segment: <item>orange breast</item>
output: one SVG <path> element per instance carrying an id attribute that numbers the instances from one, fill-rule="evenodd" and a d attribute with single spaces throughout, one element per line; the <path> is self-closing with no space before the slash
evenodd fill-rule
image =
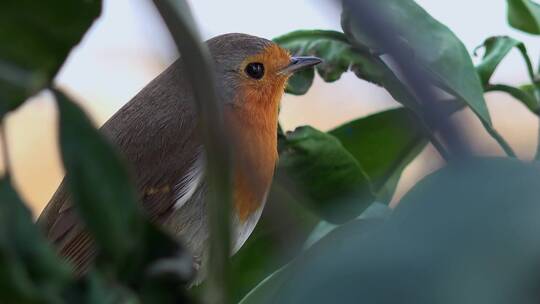
<path id="1" fill-rule="evenodd" d="M 277 157 L 277 105 L 274 110 L 266 111 L 250 111 L 247 109 L 231 109 L 234 113 L 229 112 L 226 116 L 227 120 L 233 131 L 233 160 L 234 166 L 233 189 L 233 196 L 234 206 L 240 220 L 244 222 L 263 202 L 271 184 Z M 250 118 L 243 116 L 248 115 Z"/>

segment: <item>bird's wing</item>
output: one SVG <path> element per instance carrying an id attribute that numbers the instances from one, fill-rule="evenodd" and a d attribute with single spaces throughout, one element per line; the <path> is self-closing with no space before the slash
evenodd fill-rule
<path id="1" fill-rule="evenodd" d="M 175 204 L 182 195 L 189 194 L 192 183 L 182 183 L 183 177 L 188 176 L 200 155 L 201 147 L 197 127 L 197 117 L 194 110 L 193 97 L 189 86 L 182 73 L 177 73 L 181 69 L 181 62 L 177 61 L 149 84 L 135 97 L 104 124 L 101 131 L 123 155 L 134 177 L 137 189 L 144 208 L 151 219 L 158 223 L 164 222 L 172 211 Z M 86 232 L 72 204 L 66 181 L 64 180 L 38 219 L 38 223 L 52 242 L 56 245 L 59 253 L 73 263 L 79 273 L 85 271 L 95 254 L 94 244 L 91 238 Z"/>

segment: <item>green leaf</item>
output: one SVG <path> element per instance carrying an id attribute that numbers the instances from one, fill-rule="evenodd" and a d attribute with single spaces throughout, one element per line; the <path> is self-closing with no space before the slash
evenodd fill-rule
<path id="1" fill-rule="evenodd" d="M 304 256 L 285 281 L 295 284 L 283 284 L 273 299 L 275 303 L 333 303 L 338 295 L 340 303 L 473 303 L 534 303 L 538 297 L 537 290 L 538 283 L 537 268 L 540 249 L 539 220 L 540 213 L 539 196 L 540 164 L 508 159 L 470 159 L 464 162 L 457 162 L 427 177 L 413 188 L 403 199 L 390 218 L 362 238 L 358 236 L 366 227 L 342 226 L 343 235 L 335 235 L 334 242 L 319 242 L 317 248 L 313 247 L 311 256 Z"/>
<path id="2" fill-rule="evenodd" d="M 298 255 L 294 260 L 278 269 L 269 275 L 250 291 L 242 300 L 239 304 L 248 304 L 255 303 L 259 304 L 274 303 L 283 303 L 277 299 L 281 292 L 286 286 L 292 276 L 307 263 L 320 254 L 319 251 L 333 248 L 339 252 L 342 247 L 347 246 L 348 241 L 343 241 L 342 238 L 355 238 L 353 239 L 363 238 L 385 221 L 390 214 L 390 209 L 384 205 L 376 202 L 367 209 L 356 219 L 344 224 L 339 227 L 324 221 L 314 229 L 309 246 L 304 247 L 305 251 Z M 354 227 L 354 234 L 351 234 L 352 227 Z"/>
<path id="3" fill-rule="evenodd" d="M 191 255 L 171 237 L 149 223 L 144 215 L 135 194 L 135 190 L 120 157 L 117 153 L 93 126 L 82 110 L 61 91 L 53 89 L 60 112 L 60 142 L 63 162 L 67 172 L 66 179 L 78 212 L 96 242 L 101 254 L 98 258 L 98 268 L 108 274 L 113 274 L 122 281 L 135 285 L 143 298 L 152 298 L 159 302 L 168 302 L 160 299 L 177 299 L 183 297 L 184 290 L 180 287 L 192 277 L 191 270 L 179 267 L 170 267 L 170 265 L 192 265 Z"/>
<path id="4" fill-rule="evenodd" d="M 325 221 L 320 221 L 310 234 L 305 243 L 304 244 L 304 250 L 307 250 L 339 226 Z M 386 204 L 375 202 L 365 210 L 356 220 L 369 219 L 385 219 L 389 217 L 392 211 Z"/>
<path id="5" fill-rule="evenodd" d="M 540 35 L 540 5 L 530 0 L 507 0 L 508 9 L 507 12 L 507 17 L 509 24 L 516 29 L 532 34 Z"/>
<path id="6" fill-rule="evenodd" d="M 38 229 L 34 224 L 30 212 L 26 207 L 7 179 L 1 179 L 0 184 L 0 294 L 2 302 L 11 303 L 31 302 L 50 303 L 58 303 L 61 291 L 71 278 L 68 266 L 60 261 L 53 250 L 41 235 Z"/>
<path id="7" fill-rule="evenodd" d="M 277 270 L 265 278 L 246 295 L 238 304 L 256 304 L 275 303 L 272 299 L 273 295 L 279 292 L 279 290 L 286 282 L 287 276 L 286 274 L 288 265 L 286 265 L 281 268 Z"/>
<path id="8" fill-rule="evenodd" d="M 288 49 L 292 54 L 305 56 L 306 55 L 316 56 L 324 60 L 316 68 L 319 74 L 326 82 L 333 82 L 339 79 L 343 73 L 348 71 L 351 64 L 353 53 L 352 49 L 344 35 L 340 32 L 324 30 L 298 30 L 276 38 L 273 40 L 282 47 Z M 311 85 L 314 77 L 313 68 L 309 68 L 302 72 L 294 75 L 290 79 L 287 92 L 298 95 L 304 94 Z"/>
<path id="9" fill-rule="evenodd" d="M 392 197 L 402 172 L 411 161 L 421 152 L 428 142 L 422 130 L 410 111 L 404 108 L 398 108 L 377 113 L 373 115 L 352 121 L 328 132 L 340 140 L 343 145 L 357 160 L 370 180 L 379 200 L 384 203 L 388 202 Z"/>
<path id="10" fill-rule="evenodd" d="M 122 264 L 140 244 L 143 239 L 143 217 L 136 198 L 135 190 L 118 154 L 97 131 L 83 111 L 65 95 L 60 91 L 54 90 L 60 113 L 60 140 L 62 156 L 67 174 L 67 181 L 77 207 L 87 226 L 92 232 L 104 255 L 116 263 Z"/>
<path id="11" fill-rule="evenodd" d="M 517 48 L 520 52 L 526 63 L 528 72 L 532 82 L 534 79 L 534 70 L 525 46 L 522 42 L 507 36 L 494 36 L 496 37 L 491 37 L 485 40 L 482 46 L 486 49 L 481 63 L 477 65 L 476 69 L 484 86 L 488 85 L 492 75 L 499 64 L 513 48 Z"/>
<path id="12" fill-rule="evenodd" d="M 297 95 L 301 95 L 306 94 L 312 85 L 314 80 L 315 72 L 314 68 L 311 67 L 304 70 L 295 73 L 288 81 L 286 89 L 286 93 Z"/>
<path id="13" fill-rule="evenodd" d="M 20 105 L 25 100 L 42 89 L 50 83 L 65 60 L 72 48 L 77 45 L 93 22 L 100 15 L 101 7 L 101 0 L 65 0 L 43 1 L 21 0 L 2 0 L 0 6 L 0 116 Z"/>
<path id="14" fill-rule="evenodd" d="M 390 20 L 399 31 L 397 39 L 402 46 L 403 52 L 411 52 L 410 59 L 426 70 L 438 85 L 449 93 L 462 100 L 477 114 L 479 118 L 491 126 L 491 119 L 484 100 L 482 86 L 469 55 L 464 45 L 447 27 L 431 17 L 428 13 L 412 0 L 388 0 L 373 2 L 383 18 Z M 378 37 L 369 37 L 369 30 L 356 28 L 349 14 L 350 10 L 345 7 L 342 22 L 343 28 L 349 40 L 355 45 L 360 45 L 375 52 L 387 52 L 376 42 Z"/>
<path id="15" fill-rule="evenodd" d="M 279 143 L 280 157 L 277 173 L 277 177 L 287 188 L 295 197 L 322 217 L 331 222 L 342 222 L 357 216 L 371 204 L 374 200 L 369 181 L 358 162 L 341 144 L 338 139 L 329 134 L 324 133 L 310 127 L 301 127 L 281 138 Z"/>

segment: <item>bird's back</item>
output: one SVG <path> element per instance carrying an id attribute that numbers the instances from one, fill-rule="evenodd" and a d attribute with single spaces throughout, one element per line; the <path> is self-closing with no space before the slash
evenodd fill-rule
<path id="1" fill-rule="evenodd" d="M 196 161 L 201 149 L 192 92 L 182 72 L 182 62 L 178 60 L 149 84 L 105 123 L 99 131 L 119 150 L 132 174 L 143 206 L 150 219 L 158 223 L 166 223 L 178 198 L 180 177 L 185 176 Z M 85 271 L 95 255 L 95 248 L 90 236 L 86 233 L 73 206 L 65 178 L 38 219 L 38 223 L 51 241 L 55 243 L 59 253 L 73 263 L 79 273 Z M 199 208 L 204 207 L 196 204 L 190 204 L 185 207 Z M 189 199 L 197 199 L 198 192 Z M 185 210 L 189 213 L 197 212 L 192 210 Z"/>

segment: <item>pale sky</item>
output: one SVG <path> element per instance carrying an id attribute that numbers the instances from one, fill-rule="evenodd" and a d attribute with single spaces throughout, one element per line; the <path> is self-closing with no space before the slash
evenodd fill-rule
<path id="1" fill-rule="evenodd" d="M 176 56 L 168 37 L 149 0 L 104 0 L 103 15 L 92 27 L 82 42 L 71 54 L 55 82 L 76 97 L 99 125 L 103 122 L 173 61 Z M 204 39 L 228 32 L 241 32 L 271 38 L 298 29 L 339 29 L 339 10 L 329 0 L 275 0 L 267 1 L 245 0 L 191 0 L 190 3 Z M 56 144 L 56 110 L 48 94 L 41 94 L 8 118 L 9 140 L 16 182 L 26 199 L 38 210 L 45 204 L 55 190 L 63 175 Z M 355 78 L 348 72 L 341 80 L 329 85 L 316 78 L 314 86 L 306 96 L 284 96 L 280 121 L 287 130 L 306 123 L 325 130 L 345 122 L 397 104 L 380 88 Z M 506 23 L 506 0 L 419 0 L 418 3 L 457 34 L 471 51 L 490 35 L 509 35 L 527 43 L 533 61 L 537 64 L 540 47 L 540 38 L 527 35 L 511 29 Z M 532 157 L 536 143 L 537 119 L 505 94 L 488 94 L 487 99 L 495 125 L 516 149 L 521 157 L 527 159 Z M 470 113 L 464 112 L 455 118 L 467 123 L 468 137 L 480 153 L 495 154 L 500 153 L 493 141 L 486 136 L 479 123 Z M 406 170 L 404 179 L 400 184 L 400 194 L 422 176 L 441 165 L 439 158 L 429 149 Z M 525 67 L 517 52 L 513 51 L 496 73 L 493 80 L 513 84 L 520 84 L 528 80 Z"/>
<path id="2" fill-rule="evenodd" d="M 149 0 L 116 0 L 104 1 L 104 15 L 93 27 L 81 45 L 72 55 L 58 77 L 58 83 L 64 85 L 83 99 L 104 107 L 102 115 L 108 116 L 137 92 L 176 57 L 169 38 Z M 296 29 L 340 29 L 339 20 L 340 10 L 327 0 L 275 0 L 269 1 L 235 0 L 224 1 L 208 0 L 189 1 L 204 40 L 227 32 L 243 32 L 267 38 L 272 38 Z M 346 75 L 344 81 L 329 85 L 319 85 L 315 88 L 317 98 L 332 107 L 332 111 L 325 111 L 326 107 L 318 102 L 310 104 L 314 112 L 296 113 L 304 106 L 301 101 L 306 98 L 287 97 L 284 102 L 282 122 L 288 129 L 303 123 L 310 123 L 326 129 L 365 112 L 366 104 L 375 109 L 391 106 L 388 96 L 380 90 L 358 80 L 351 75 Z M 539 39 L 511 29 L 505 22 L 506 0 L 449 1 L 435 0 L 419 0 L 418 3 L 457 34 L 471 51 L 487 37 L 494 35 L 510 35 L 527 43 L 530 54 L 540 54 Z M 518 85 L 527 80 L 524 65 L 517 52 L 513 52 L 495 74 L 494 80 Z M 321 112 L 332 117 L 321 117 Z M 370 100 L 366 101 L 366 95 L 370 95 Z"/>

